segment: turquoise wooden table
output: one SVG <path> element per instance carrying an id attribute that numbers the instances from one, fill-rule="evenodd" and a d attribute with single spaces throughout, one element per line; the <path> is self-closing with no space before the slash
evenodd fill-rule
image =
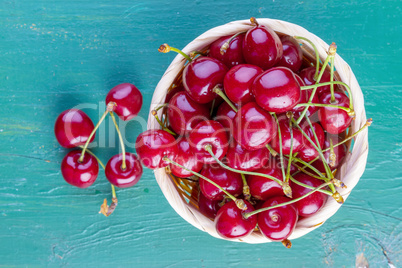
<path id="1" fill-rule="evenodd" d="M 80 1 L 9 0 L 0 2 L 0 267 L 41 266 L 144 267 L 353 267 L 358 263 L 368 263 L 372 267 L 402 267 L 402 200 L 402 132 L 401 2 L 397 0 L 381 1 L 248 1 L 234 0 L 230 2 L 205 1 L 127 1 Z M 107 218 L 97 212 L 104 198 L 110 200 L 110 188 L 102 172 L 95 184 L 87 189 L 74 188 L 65 183 L 60 172 L 60 163 L 67 151 L 59 146 L 53 135 L 54 120 L 61 111 L 74 107 L 82 108 L 95 121 L 104 110 L 104 98 L 109 89 L 121 82 L 132 82 L 143 92 L 144 104 L 139 120 L 124 125 L 124 133 L 129 150 L 133 151 L 133 144 L 145 121 L 154 88 L 175 54 L 158 54 L 157 47 L 164 42 L 181 47 L 208 29 L 237 19 L 247 19 L 252 16 L 280 19 L 299 24 L 328 42 L 336 41 L 340 55 L 350 64 L 364 92 L 367 114 L 374 122 L 369 131 L 370 148 L 367 168 L 358 185 L 339 212 L 318 229 L 304 237 L 293 241 L 293 249 L 287 250 L 280 243 L 256 245 L 234 243 L 213 238 L 190 225 L 177 215 L 164 198 L 150 170 L 146 170 L 140 182 L 133 188 L 118 190 L 119 205 L 113 215 Z M 105 162 L 118 151 L 118 142 L 110 120 L 101 126 L 93 151 Z"/>

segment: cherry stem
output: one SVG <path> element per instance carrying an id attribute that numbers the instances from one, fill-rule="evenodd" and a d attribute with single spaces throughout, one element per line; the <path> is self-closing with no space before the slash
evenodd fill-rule
<path id="1" fill-rule="evenodd" d="M 230 45 L 230 44 L 233 40 L 233 39 L 242 34 L 246 33 L 248 31 L 241 31 L 243 32 L 239 32 L 235 34 L 221 46 L 220 50 L 220 54 L 223 55 L 225 54 Z"/>
<path id="2" fill-rule="evenodd" d="M 121 169 L 124 171 L 126 168 L 126 157 L 124 141 L 123 139 L 117 123 L 114 115 L 113 112 L 110 112 L 111 117 L 114 124 L 119 137 L 120 145 L 121 145 L 122 155 L 122 162 Z"/>
<path id="3" fill-rule="evenodd" d="M 321 158 L 326 171 L 327 177 L 327 179 L 332 179 L 333 177 L 333 175 L 327 163 L 322 151 L 310 138 L 298 124 L 293 120 L 296 126 L 302 134 L 310 143 L 316 150 L 319 154 Z M 307 120 L 314 134 L 314 130 L 307 116 Z M 335 192 L 335 189 L 333 185 L 330 187 L 333 192 Z"/>
<path id="4" fill-rule="evenodd" d="M 320 59 L 318 50 L 314 43 L 308 39 L 304 37 L 298 36 L 294 36 L 295 39 L 303 40 L 309 43 L 313 48 L 315 53 L 316 59 L 316 71 L 314 77 L 314 79 L 316 82 L 319 74 Z"/>
<path id="5" fill-rule="evenodd" d="M 303 90 L 313 89 L 314 94 L 316 90 L 316 89 L 321 86 L 325 86 L 334 84 L 338 84 L 344 86 L 346 89 L 348 93 L 349 97 L 349 107 L 352 111 L 350 112 L 353 112 L 350 116 L 354 116 L 353 106 L 353 98 L 350 87 L 345 83 L 340 81 L 334 81 L 330 82 L 320 83 L 316 84 L 307 86 L 301 86 L 300 89 Z M 310 98 L 312 101 L 311 95 Z M 307 103 L 310 103 L 310 99 L 309 102 Z M 312 95 L 313 97 L 313 92 Z M 302 119 L 302 116 L 301 117 Z"/>
<path id="6" fill-rule="evenodd" d="M 283 181 L 287 180 L 286 179 L 286 177 L 284 167 L 283 155 L 282 144 L 282 138 L 281 131 L 278 119 L 276 115 L 277 114 L 273 114 L 275 120 L 277 125 L 278 134 L 279 138 L 279 153 L 281 165 L 282 177 Z"/>
<path id="7" fill-rule="evenodd" d="M 313 166 L 311 164 L 304 161 L 298 158 L 293 158 L 292 160 L 293 162 L 297 162 L 302 164 L 305 166 L 301 167 L 297 166 L 299 170 L 300 171 L 307 174 L 308 175 L 318 178 L 323 179 L 325 178 L 321 172 L 319 171 Z M 318 176 L 318 177 L 309 172 L 304 169 L 305 167 L 309 168 L 315 172 Z M 295 174 L 292 174 L 293 176 L 296 175 L 297 172 L 293 173 Z"/>
<path id="8" fill-rule="evenodd" d="M 316 86 L 319 82 L 320 81 L 323 74 L 327 65 L 328 65 L 329 59 L 330 59 L 328 55 L 327 57 L 321 68 L 321 70 L 317 78 L 316 83 L 317 84 L 311 86 L 307 89 L 313 88 L 313 90 L 310 96 L 308 103 L 312 103 L 312 101 L 314 97 L 317 90 L 318 86 Z M 298 120 L 297 119 L 297 124 L 299 124 L 308 110 L 308 106 L 306 106 L 303 110 Z M 300 87 L 301 89 L 302 91 L 304 87 Z"/>
<path id="9" fill-rule="evenodd" d="M 215 104 L 216 99 L 213 99 L 210 112 L 210 116 L 212 116 Z"/>
<path id="10" fill-rule="evenodd" d="M 256 19 L 255 17 L 251 17 L 250 20 L 251 23 L 257 26 L 259 26 L 259 24 Z"/>
<path id="11" fill-rule="evenodd" d="M 285 181 L 286 182 L 288 183 L 289 182 L 290 170 L 293 154 L 293 132 L 292 123 L 293 113 L 290 112 L 289 122 L 289 126 L 291 138 L 291 143 L 289 156 L 287 169 Z M 282 156 L 283 158 L 283 155 Z"/>
<path id="12" fill-rule="evenodd" d="M 159 106 L 154 109 L 156 111 L 158 111 L 162 108 L 166 107 L 168 104 L 169 103 L 165 103 Z"/>
<path id="13" fill-rule="evenodd" d="M 224 168 L 236 173 L 238 173 L 246 175 L 252 175 L 264 177 L 275 181 L 280 185 L 282 186 L 283 182 L 280 180 L 272 176 L 261 173 L 254 172 L 248 171 L 238 170 L 230 167 L 221 162 L 214 154 L 212 151 L 212 146 L 208 144 L 204 146 L 205 150 L 209 152 L 216 162 Z"/>
<path id="14" fill-rule="evenodd" d="M 118 201 L 115 189 L 115 186 L 113 184 L 109 184 L 111 185 L 112 193 L 112 203 L 115 203 L 113 210 L 117 205 Z M 101 160 L 92 152 L 88 149 L 87 148 L 86 152 L 92 155 L 98 162 L 101 167 L 105 170 L 105 166 Z M 79 146 L 80 148 L 84 148 L 83 146 Z M 114 211 L 111 211 L 109 215 L 106 216 L 108 216 Z"/>
<path id="15" fill-rule="evenodd" d="M 197 51 L 194 51 L 190 53 L 190 56 L 193 60 L 197 55 L 206 56 L 207 56 L 207 53 L 201 51 L 195 50 Z"/>
<path id="16" fill-rule="evenodd" d="M 253 212 L 244 213 L 243 217 L 246 219 L 249 218 L 249 217 L 259 213 L 262 212 L 279 207 L 287 205 L 292 204 L 303 199 L 316 192 L 320 189 L 331 184 L 332 182 L 330 181 L 328 182 L 326 182 L 317 187 L 313 190 L 298 198 L 293 199 L 290 201 L 279 204 L 273 206 L 267 207 L 252 211 Z"/>
<path id="17" fill-rule="evenodd" d="M 236 107 L 228 98 L 218 85 L 214 87 L 213 92 L 214 92 L 224 99 L 224 100 L 237 114 L 238 109 Z"/>
<path id="18" fill-rule="evenodd" d="M 293 178 L 295 177 L 291 176 L 290 175 L 290 180 L 294 183 L 300 186 L 313 190 L 316 188 L 313 186 L 308 185 L 300 182 Z M 318 191 L 324 193 L 324 194 L 332 196 L 334 194 L 330 191 L 328 191 L 323 189 L 319 189 Z"/>
<path id="19" fill-rule="evenodd" d="M 250 189 L 247 183 L 247 182 L 246 178 L 244 174 L 241 174 L 242 179 L 243 183 L 243 192 L 244 198 L 248 201 L 250 201 L 251 194 L 250 193 Z"/>
<path id="20" fill-rule="evenodd" d="M 83 161 L 85 152 L 93 136 L 96 132 L 96 131 L 109 112 L 113 111 L 114 107 L 116 104 L 113 102 L 109 103 L 107 105 L 106 111 L 105 111 L 95 127 L 89 136 L 84 146 L 83 147 L 81 155 L 79 159 L 78 158 L 78 162 L 82 162 Z"/>
<path id="21" fill-rule="evenodd" d="M 270 146 L 272 145 L 267 144 L 265 146 L 272 155 L 274 157 L 278 155 L 278 153 L 274 150 L 275 149 Z"/>
<path id="22" fill-rule="evenodd" d="M 354 114 L 354 111 L 349 108 L 341 106 L 329 104 L 315 103 L 300 103 L 296 105 L 296 109 L 298 107 L 304 107 L 308 106 L 309 107 L 311 106 L 320 107 L 337 108 L 343 110 L 349 114 Z"/>
<path id="23" fill-rule="evenodd" d="M 159 47 L 158 51 L 162 53 L 167 53 L 171 51 L 173 51 L 180 54 L 190 62 L 192 62 L 192 61 L 191 57 L 186 54 L 182 51 L 181 50 L 174 47 L 172 47 L 165 43 L 166 44 L 163 44 Z"/>
<path id="24" fill-rule="evenodd" d="M 163 130 L 166 131 L 171 134 L 175 136 L 178 135 L 172 131 L 167 127 L 163 124 L 159 118 L 158 113 L 157 115 L 157 110 L 152 110 L 151 113 L 155 118 L 158 123 Z"/>
<path id="25" fill-rule="evenodd" d="M 243 210 L 247 209 L 247 206 L 243 203 L 242 205 L 241 202 L 243 200 L 239 199 L 238 199 L 220 186 L 213 181 L 206 177 L 183 166 L 179 164 L 165 156 L 164 155 L 163 160 L 179 167 L 206 181 L 210 183 L 219 189 L 223 192 L 231 199 L 237 204 L 238 208 Z M 241 200 L 240 202 L 237 200 Z"/>

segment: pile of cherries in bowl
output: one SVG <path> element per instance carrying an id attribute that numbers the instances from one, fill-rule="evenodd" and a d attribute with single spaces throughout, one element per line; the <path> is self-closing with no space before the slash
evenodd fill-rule
<path id="1" fill-rule="evenodd" d="M 325 62 L 315 64 L 304 59 L 299 40 L 309 41 L 302 37 L 280 36 L 268 27 L 259 24 L 252 17 L 250 30 L 219 38 L 202 51 L 196 51 L 189 56 L 175 48 L 165 44 L 158 48 L 160 52 L 176 51 L 187 59 L 186 65 L 167 94 L 165 103 L 151 111 L 160 125 L 160 129 L 151 129 L 140 134 L 136 141 L 136 150 L 142 164 L 150 169 L 165 168 L 172 175 L 183 180 L 196 180 L 199 188 L 198 208 L 205 216 L 214 220 L 217 233 L 225 239 L 237 239 L 246 237 L 254 231 L 260 231 L 268 240 L 281 242 L 288 247 L 292 246 L 288 238 L 292 233 L 299 219 L 312 216 L 322 208 L 329 196 L 342 204 L 344 198 L 337 192 L 336 187 L 346 187 L 335 175 L 347 152 L 346 142 L 354 136 L 348 129 L 354 117 L 352 96 L 348 85 L 334 79 L 334 59 L 336 51 L 335 43 L 331 45 Z"/>

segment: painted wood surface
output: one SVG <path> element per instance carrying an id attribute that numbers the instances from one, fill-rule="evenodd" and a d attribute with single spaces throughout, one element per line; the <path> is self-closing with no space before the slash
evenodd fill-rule
<path id="1" fill-rule="evenodd" d="M 0 266 L 40 266 L 137 267 L 353 267 L 357 264 L 367 263 L 372 267 L 402 267 L 402 220 L 402 126 L 401 40 L 402 33 L 401 2 L 397 0 L 381 1 L 242 1 L 238 0 L 228 1 L 127 1 L 81 1 L 8 0 L 0 2 L 0 254 Z M 339 212 L 318 229 L 304 237 L 293 241 L 293 249 L 287 250 L 280 244 L 247 245 L 219 240 L 211 237 L 188 224 L 175 213 L 164 198 L 150 170 L 145 170 L 143 178 L 134 188 L 118 190 L 119 206 L 109 219 L 97 213 L 104 197 L 110 199 L 110 188 L 102 173 L 94 185 L 87 189 L 76 189 L 66 184 L 60 175 L 60 163 L 66 151 L 57 144 L 53 132 L 54 120 L 61 111 L 74 107 L 83 108 L 95 122 L 104 109 L 104 96 L 110 88 L 121 82 L 131 82 L 141 89 L 144 97 L 144 106 L 137 121 L 122 125 L 129 150 L 134 151 L 133 143 L 145 124 L 153 90 L 175 54 L 158 54 L 157 47 L 164 42 L 181 47 L 208 29 L 233 20 L 246 19 L 252 16 L 280 19 L 299 24 L 328 42 L 336 41 L 338 52 L 352 67 L 365 95 L 367 115 L 375 120 L 369 134 L 370 150 L 367 168 L 360 182 Z M 94 151 L 105 162 L 118 151 L 118 141 L 111 121 L 107 120 L 97 136 Z"/>

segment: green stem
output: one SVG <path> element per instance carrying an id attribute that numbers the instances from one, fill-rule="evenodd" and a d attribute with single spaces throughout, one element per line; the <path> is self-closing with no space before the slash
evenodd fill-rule
<path id="1" fill-rule="evenodd" d="M 299 169 L 303 172 L 308 172 L 304 170 L 305 167 L 309 168 L 313 171 L 322 179 L 323 179 L 326 177 L 322 175 L 322 173 L 309 163 L 306 162 L 298 158 L 293 158 L 293 162 L 297 162 L 303 164 L 304 166 L 300 168 Z M 309 175 L 312 173 L 307 174 Z M 294 173 L 293 175 L 295 175 Z"/>
<path id="2" fill-rule="evenodd" d="M 177 52 L 178 53 L 183 56 L 183 57 L 187 59 L 187 61 L 192 62 L 192 61 L 191 57 L 186 54 L 180 50 L 174 47 L 172 47 L 167 44 L 164 44 L 159 47 L 158 51 L 163 53 L 167 53 L 171 51 Z"/>
<path id="3" fill-rule="evenodd" d="M 224 99 L 225 103 L 226 101 L 228 105 L 236 112 L 238 111 L 238 110 L 235 105 L 231 102 L 225 94 L 220 88 L 218 84 L 217 86 L 214 87 L 213 92 L 214 92 Z"/>
<path id="4" fill-rule="evenodd" d="M 267 143 L 265 147 L 269 150 L 269 151 L 273 157 L 275 157 L 279 154 L 268 144 Z"/>
<path id="5" fill-rule="evenodd" d="M 216 157 L 212 151 L 212 146 L 208 144 L 208 145 L 205 146 L 205 150 L 209 152 L 216 162 L 224 168 L 229 170 L 233 172 L 248 175 L 252 175 L 264 177 L 275 181 L 276 182 L 280 185 L 282 186 L 283 182 L 272 176 L 261 173 L 246 171 L 245 171 L 234 169 L 228 166 L 223 163 Z"/>
<path id="6" fill-rule="evenodd" d="M 289 181 L 290 174 L 290 170 L 293 154 L 293 130 L 291 118 L 294 116 L 292 114 L 289 121 L 289 126 L 291 138 L 291 143 L 289 157 L 287 169 L 285 181 L 287 184 Z M 282 156 L 283 158 L 283 155 Z"/>
<path id="7" fill-rule="evenodd" d="M 314 86 L 317 85 L 321 79 L 322 76 L 329 61 L 329 57 L 327 55 L 327 57 L 321 68 L 321 70 L 316 81 L 316 84 L 314 85 L 313 90 L 310 96 L 308 103 L 312 103 L 312 101 L 314 97 L 318 87 L 319 86 Z M 308 105 L 307 107 L 305 107 L 297 121 L 297 124 L 299 124 L 303 118 L 306 113 L 308 109 Z M 304 87 L 300 87 L 301 89 Z"/>
<path id="8" fill-rule="evenodd" d="M 296 36 L 293 37 L 296 39 L 303 40 L 309 43 L 313 48 L 315 53 L 316 61 L 316 71 L 314 76 L 314 80 L 317 81 L 318 75 L 319 73 L 320 59 L 318 50 L 314 43 L 308 39 L 304 37 Z"/>
<path id="9" fill-rule="evenodd" d="M 281 167 L 283 181 L 287 180 L 286 179 L 286 177 L 284 167 L 283 155 L 282 144 L 282 140 L 281 131 L 278 119 L 277 118 L 276 114 L 273 114 L 273 116 L 275 120 L 277 125 L 277 129 L 279 138 L 279 151 Z"/>
<path id="10" fill-rule="evenodd" d="M 122 155 L 122 162 L 121 169 L 124 171 L 126 168 L 126 157 L 124 141 L 123 139 L 117 123 L 114 115 L 113 112 L 110 112 L 111 117 L 114 124 L 119 137 L 120 145 L 121 145 Z"/>
<path id="11" fill-rule="evenodd" d="M 220 51 L 221 55 L 224 55 L 229 47 L 231 42 L 233 41 L 233 39 L 242 34 L 246 33 L 248 31 L 241 31 L 243 32 L 239 32 L 235 34 L 221 46 Z"/>
<path id="12" fill-rule="evenodd" d="M 156 110 L 152 110 L 151 113 L 155 118 L 163 130 L 166 131 L 171 134 L 175 136 L 178 135 L 172 131 L 167 127 L 164 126 L 164 125 L 159 118 L 159 117 Z"/>
<path id="13" fill-rule="evenodd" d="M 331 184 L 333 182 L 327 182 L 322 184 L 313 190 L 298 198 L 296 198 L 290 201 L 279 204 L 273 206 L 267 207 L 252 211 L 252 212 L 245 213 L 243 216 L 245 219 L 249 218 L 249 217 L 259 213 L 262 212 L 279 207 L 287 205 L 292 204 L 305 198 L 314 193 L 320 189 L 326 186 Z"/>
<path id="14" fill-rule="evenodd" d="M 244 198 L 248 201 L 250 201 L 251 194 L 250 193 L 250 189 L 247 183 L 247 182 L 246 178 L 244 174 L 241 174 L 242 179 L 243 183 L 243 192 Z"/>
<path id="15" fill-rule="evenodd" d="M 352 110 L 349 108 L 341 106 L 329 104 L 315 103 L 300 103 L 295 106 L 296 107 L 310 107 L 308 106 L 322 107 L 335 108 L 343 110 L 349 114 L 350 113 L 352 113 Z"/>
<path id="16" fill-rule="evenodd" d="M 331 57 L 331 61 L 330 59 L 331 64 L 330 65 L 331 69 L 330 76 L 330 82 L 333 82 L 334 80 L 334 57 L 335 59 L 334 55 L 332 56 Z M 331 95 L 331 99 L 330 102 L 333 103 L 335 102 L 334 88 L 334 84 L 332 83 L 330 86 Z"/>
<path id="17" fill-rule="evenodd" d="M 315 187 L 302 183 L 293 178 L 293 176 L 291 176 L 290 179 L 292 182 L 300 186 L 313 190 L 315 189 Z M 332 196 L 333 193 L 329 191 L 321 189 L 320 189 L 317 191 L 324 193 L 324 194 Z"/>
<path id="18" fill-rule="evenodd" d="M 96 132 L 96 131 L 99 127 L 101 123 L 105 118 L 109 112 L 110 111 L 109 108 L 110 107 L 108 103 L 108 107 L 107 109 L 102 116 L 93 130 L 87 140 L 84 146 L 83 147 L 81 155 L 79 159 L 78 158 L 78 162 L 82 162 L 83 161 L 85 152 L 93 136 Z"/>

